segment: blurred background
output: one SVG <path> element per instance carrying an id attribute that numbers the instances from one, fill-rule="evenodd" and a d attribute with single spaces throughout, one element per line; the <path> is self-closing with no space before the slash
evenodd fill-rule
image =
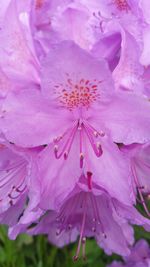
<path id="1" fill-rule="evenodd" d="M 32 237 L 24 234 L 19 236 L 15 241 L 9 240 L 7 236 L 7 228 L 4 226 L 0 226 L 0 267 L 73 267 L 71 266 L 80 267 L 104 267 L 114 259 L 118 260 L 122 259 L 116 255 L 109 256 L 104 253 L 96 244 L 96 243 L 93 239 L 87 240 L 86 247 L 86 254 L 88 260 L 84 261 L 80 258 L 77 262 L 73 262 L 72 258 L 75 254 L 77 244 L 73 244 L 62 249 L 59 249 L 55 247 L 50 245 L 48 241 L 46 236 L 40 236 Z M 150 244 L 150 233 L 146 233 L 143 229 L 139 227 L 135 227 L 135 234 L 136 240 L 141 238 L 145 238 Z"/>

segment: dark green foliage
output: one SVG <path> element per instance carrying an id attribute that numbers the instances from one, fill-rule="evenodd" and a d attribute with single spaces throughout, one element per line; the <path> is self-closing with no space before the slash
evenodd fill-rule
<path id="1" fill-rule="evenodd" d="M 94 240 L 87 240 L 86 249 L 87 259 L 85 263 L 82 259 L 74 263 L 72 260 L 72 258 L 75 253 L 76 248 L 76 244 L 71 245 L 62 249 L 59 249 L 49 244 L 46 237 L 44 236 L 31 237 L 26 235 L 22 235 L 18 237 L 16 241 L 9 240 L 7 236 L 7 232 L 5 227 L 0 227 L 0 267 L 74 267 L 72 266 L 79 267 L 104 267 L 114 259 L 120 259 L 120 257 L 116 255 L 111 256 L 107 256 L 96 244 Z M 135 229 L 136 237 L 137 239 L 144 238 L 150 242 L 150 234 L 145 232 L 142 228 L 136 227 Z"/>

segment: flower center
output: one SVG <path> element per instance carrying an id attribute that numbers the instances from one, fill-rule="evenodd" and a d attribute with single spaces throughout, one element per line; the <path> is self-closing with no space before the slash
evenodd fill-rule
<path id="1" fill-rule="evenodd" d="M 82 78 L 77 82 L 73 81 L 73 79 L 68 75 L 70 74 L 66 74 L 66 82 L 64 83 L 60 83 L 54 86 L 55 87 L 55 91 L 54 92 L 58 97 L 58 99 L 62 106 L 66 108 L 71 111 L 76 108 L 81 107 L 87 108 L 88 109 L 93 102 L 100 98 L 100 94 L 98 92 L 98 88 L 99 84 L 103 81 L 99 81 L 95 79 L 94 80 L 90 80 Z"/>
<path id="2" fill-rule="evenodd" d="M 105 133 L 101 131 L 100 133 L 85 120 L 76 120 L 72 127 L 66 130 L 64 134 L 54 139 L 54 153 L 56 158 L 58 159 L 62 157 L 63 156 L 65 160 L 67 159 L 73 143 L 75 136 L 78 135 L 79 137 L 79 153 L 80 165 L 81 169 L 83 167 L 84 157 L 85 157 L 84 152 L 84 138 L 86 137 L 88 140 L 96 156 L 99 157 L 101 156 L 103 152 L 101 146 L 101 142 L 100 144 L 99 138 L 105 136 Z"/>

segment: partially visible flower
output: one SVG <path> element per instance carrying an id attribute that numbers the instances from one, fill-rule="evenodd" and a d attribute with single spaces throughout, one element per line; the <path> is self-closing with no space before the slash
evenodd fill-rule
<path id="1" fill-rule="evenodd" d="M 139 5 L 142 10 L 144 18 L 146 22 L 146 23 L 150 24 L 150 14 L 149 5 L 149 1 L 147 0 L 141 0 L 140 2 L 139 0 Z"/>
<path id="2" fill-rule="evenodd" d="M 144 93 L 144 84 L 142 75 L 144 71 L 144 67 L 149 65 L 149 25 L 146 25 L 142 10 L 140 1 L 120 0 L 122 1 L 113 1 L 108 1 L 98 3 L 100 4 L 95 5 L 91 3 L 91 10 L 94 9 L 95 19 L 95 34 L 96 36 L 95 43 L 92 48 L 92 52 L 98 57 L 103 52 L 103 57 L 109 61 L 111 70 L 114 70 L 113 75 L 115 82 L 116 88 L 119 88 L 140 93 Z"/>
<path id="3" fill-rule="evenodd" d="M 21 2 L 17 0 L 13 0 L 8 3 L 6 7 L 3 11 L 3 15 L 0 24 L 0 66 L 9 78 L 17 81 L 21 81 L 25 82 L 28 81 L 36 83 L 39 83 L 39 76 L 38 72 L 39 64 L 35 53 L 34 46 L 30 29 L 30 22 L 29 15 L 26 9 L 27 5 L 21 1 Z M 20 6 L 24 4 L 24 9 Z"/>
<path id="4" fill-rule="evenodd" d="M 18 233 L 26 231 L 31 234 L 47 234 L 50 242 L 60 247 L 75 241 L 79 235 L 77 250 L 73 260 L 78 260 L 80 251 L 82 248 L 82 255 L 85 260 L 86 256 L 86 239 L 93 236 L 100 247 L 104 248 L 105 252 L 109 254 L 115 252 L 123 256 L 129 255 L 130 249 L 134 239 L 133 236 L 133 230 L 129 223 L 141 225 L 149 229 L 149 220 L 141 216 L 134 207 L 123 205 L 114 198 L 111 198 L 109 194 L 104 189 L 97 186 L 92 180 L 92 173 L 88 173 L 80 177 L 79 182 L 55 211 L 48 211 L 42 214 L 42 217 L 38 220 L 36 219 L 31 222 L 34 224 L 24 224 L 19 221 L 18 224 L 11 228 L 10 232 L 14 239 Z"/>
<path id="5" fill-rule="evenodd" d="M 139 240 L 134 246 L 131 251 L 131 254 L 127 257 L 124 258 L 124 264 L 123 262 L 119 262 L 115 261 L 107 267 L 141 267 L 149 267 L 150 265 L 150 249 L 148 244 L 145 240 L 141 239 L 143 240 Z"/>
<path id="6" fill-rule="evenodd" d="M 0 222 L 8 224 L 9 226 L 14 225 L 26 210 L 31 211 L 37 204 L 40 191 L 38 192 L 39 189 L 38 180 L 34 185 L 31 178 L 33 172 L 36 176 L 36 167 L 31 167 L 33 166 L 32 162 L 35 157 L 42 148 L 37 148 L 33 150 L 27 150 L 19 148 L 12 144 L 10 144 L 4 140 L 1 139 L 0 150 Z"/>
<path id="7" fill-rule="evenodd" d="M 149 217 L 150 213 L 147 207 L 147 203 L 149 199 L 150 193 L 150 181 L 149 177 L 150 165 L 150 143 L 148 143 L 143 145 L 137 144 L 133 144 L 129 146 L 124 146 L 121 148 L 127 157 L 127 158 L 130 162 L 131 169 L 132 175 L 130 176 L 132 180 L 133 192 L 134 190 L 136 196 L 138 192 L 137 200 L 138 199 L 140 203 L 142 203 L 146 212 Z"/>
<path id="8" fill-rule="evenodd" d="M 144 72 L 144 68 L 140 63 L 140 58 L 141 52 L 140 48 L 138 44 L 131 34 L 122 31 L 122 38 L 120 54 L 120 59 L 118 64 L 114 70 L 113 72 L 113 76 L 115 83 L 116 89 L 121 88 L 121 89 L 137 93 L 138 94 L 143 94 L 144 90 L 144 83 L 142 77 L 142 76 Z"/>
<path id="9" fill-rule="evenodd" d="M 23 195 L 27 193 L 27 182 L 29 174 L 30 168 L 27 159 L 23 156 L 18 153 L 14 153 L 14 149 L 9 148 L 9 146 L 5 145 L 6 144 L 1 144 L 0 151 L 0 213 L 4 212 L 7 209 L 11 206 L 15 204 L 21 197 Z M 14 145 L 10 145 L 10 148 L 12 146 Z"/>

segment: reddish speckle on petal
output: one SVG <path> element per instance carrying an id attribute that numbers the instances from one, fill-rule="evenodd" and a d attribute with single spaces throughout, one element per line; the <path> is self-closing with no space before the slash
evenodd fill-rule
<path id="1" fill-rule="evenodd" d="M 6 148 L 5 147 L 5 145 L 1 144 L 0 145 L 0 149 Z"/>
<path id="2" fill-rule="evenodd" d="M 128 3 L 127 0 L 114 0 L 114 4 L 116 5 L 117 9 L 119 9 L 121 11 L 128 11 L 130 8 Z"/>
<path id="3" fill-rule="evenodd" d="M 87 181 L 89 190 L 92 190 L 92 172 L 89 172 L 88 170 L 87 175 Z"/>
<path id="4" fill-rule="evenodd" d="M 70 74 L 67 74 L 67 78 L 65 83 L 63 84 L 59 84 L 55 85 L 55 94 L 58 95 L 59 102 L 65 107 L 70 110 L 72 110 L 76 108 L 81 107 L 89 108 L 91 104 L 100 98 L 99 88 L 98 90 L 99 84 L 103 81 L 94 80 L 90 80 L 82 78 L 79 81 L 75 82 L 71 78 L 69 75 Z"/>
<path id="5" fill-rule="evenodd" d="M 40 9 L 42 7 L 44 0 L 36 0 L 35 7 L 36 9 Z"/>

